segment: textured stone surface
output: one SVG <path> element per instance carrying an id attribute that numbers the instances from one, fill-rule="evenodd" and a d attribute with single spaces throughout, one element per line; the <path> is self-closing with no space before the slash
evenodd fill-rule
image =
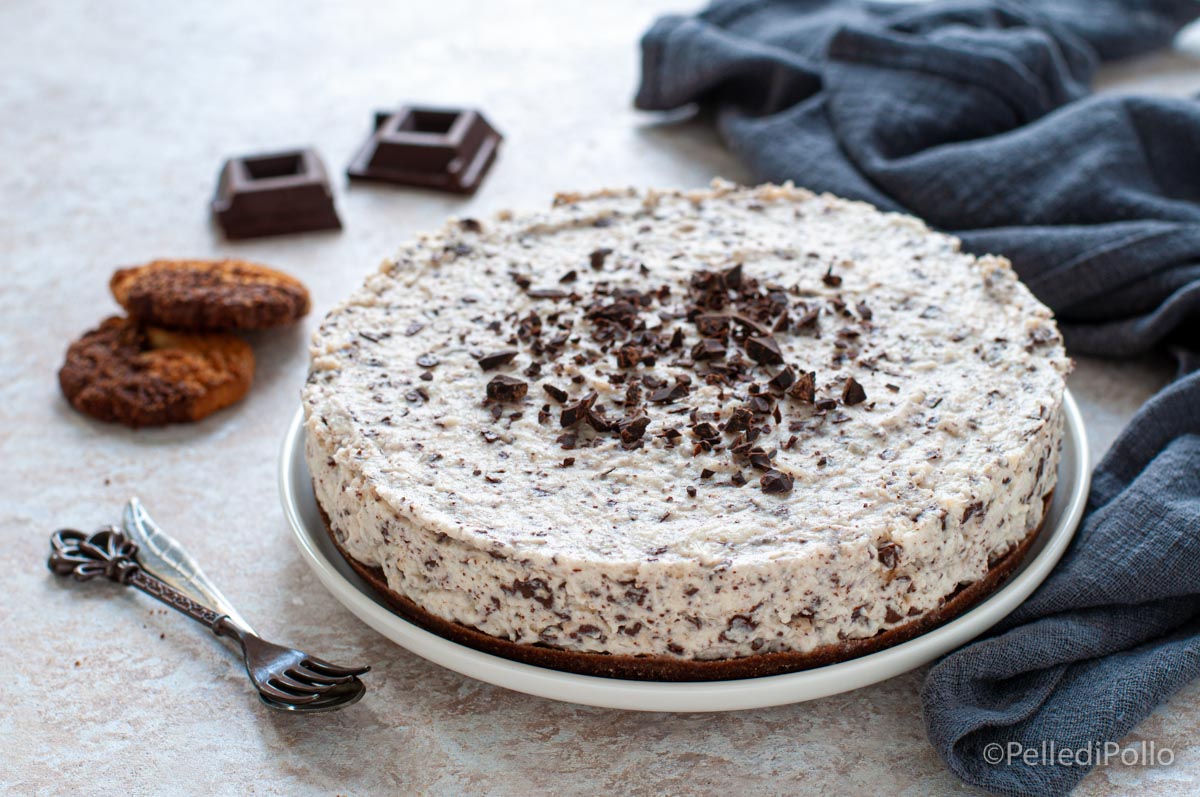
<path id="1" fill-rule="evenodd" d="M 291 546 L 275 488 L 275 456 L 304 378 L 307 330 L 407 235 L 439 224 L 447 214 L 484 215 L 505 206 L 542 206 L 556 189 L 628 184 L 700 186 L 714 175 L 748 179 L 703 125 L 654 121 L 630 111 L 638 34 L 669 2 L 480 5 L 451 0 L 435 4 L 209 4 L 189 6 L 6 3 L 0 9 L 0 141 L 7 163 L 0 175 L 0 243 L 6 280 L 0 295 L 0 475 L 5 599 L 0 604 L 0 792 L 15 794 L 152 794 L 590 793 L 597 789 L 633 794 L 728 791 L 926 794 L 969 791 L 944 770 L 924 738 L 918 704 L 921 670 L 867 689 L 806 704 L 725 715 L 634 714 L 579 707 L 516 695 L 429 665 L 375 635 L 325 593 Z M 162 256 L 238 256 L 270 263 L 301 277 L 314 292 L 315 313 L 302 328 L 252 337 L 261 366 L 248 400 L 197 425 L 135 432 L 97 424 L 73 412 L 59 396 L 54 376 L 68 341 L 116 309 L 105 287 L 112 269 Z M 480 192 L 472 199 L 336 182 L 344 232 L 226 244 L 207 220 L 207 206 L 223 156 L 308 144 L 317 146 L 336 175 L 370 127 L 371 111 L 405 100 L 481 107 L 507 137 L 500 158 Z M 368 699 L 348 711 L 305 718 L 270 713 L 253 700 L 230 655 L 187 622 L 115 587 L 58 583 L 44 568 L 48 534 L 59 524 L 90 528 L 116 519 L 123 501 L 134 492 L 189 547 L 260 628 L 333 658 L 373 663 Z M 1175 749 L 1175 765 L 1154 771 L 1115 766 L 1088 777 L 1080 794 L 1178 794 L 1200 782 L 1200 755 L 1188 749 L 1200 728 L 1200 687 L 1192 685 L 1143 723 L 1133 736 Z M 1071 381 L 1087 417 L 1097 457 L 1136 406 L 1170 375 L 1164 363 L 1117 364 L 1085 361 Z M 1105 87 L 1146 86 L 1184 95 L 1200 88 L 1196 62 L 1176 53 L 1107 72 Z"/>

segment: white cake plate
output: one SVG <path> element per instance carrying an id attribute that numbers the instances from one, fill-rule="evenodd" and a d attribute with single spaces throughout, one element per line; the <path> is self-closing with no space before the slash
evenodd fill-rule
<path id="1" fill-rule="evenodd" d="M 1077 405 L 1068 391 L 1064 397 L 1066 425 L 1057 486 L 1043 529 L 1024 561 L 1000 590 L 960 617 L 909 641 L 866 656 L 805 671 L 747 679 L 706 682 L 651 682 L 578 675 L 517 662 L 476 650 L 435 635 L 395 614 L 344 561 L 328 537 L 313 494 L 303 451 L 302 411 L 297 412 L 284 441 L 280 458 L 280 496 L 298 548 L 325 587 L 357 617 L 401 647 L 444 667 L 491 684 L 542 697 L 601 707 L 636 710 L 698 712 L 751 709 L 810 700 L 863 687 L 914 669 L 960 646 L 986 631 L 1027 598 L 1051 571 L 1067 547 L 1082 516 L 1090 484 L 1086 435 Z"/>

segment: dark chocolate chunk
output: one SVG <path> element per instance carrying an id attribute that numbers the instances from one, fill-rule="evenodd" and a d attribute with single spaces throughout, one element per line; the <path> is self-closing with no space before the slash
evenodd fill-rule
<path id="1" fill-rule="evenodd" d="M 839 287 L 842 283 L 842 277 L 832 274 L 833 265 L 831 263 L 822 279 L 824 284 L 831 287 Z"/>
<path id="2" fill-rule="evenodd" d="M 347 170 L 347 175 L 353 179 L 380 181 L 424 187 L 464 194 L 474 193 L 494 160 L 502 137 L 479 112 L 466 109 L 404 107 L 392 112 L 376 112 L 374 130 L 355 156 Z"/>
<path id="3" fill-rule="evenodd" d="M 783 357 L 778 345 L 772 336 L 752 336 L 747 338 L 745 346 L 746 354 L 757 363 L 764 364 L 779 364 L 783 362 Z"/>
<path id="4" fill-rule="evenodd" d="M 591 252 L 589 257 L 591 268 L 596 270 L 602 269 L 606 259 L 614 251 L 609 248 L 600 248 Z"/>
<path id="5" fill-rule="evenodd" d="M 518 401 L 525 397 L 528 391 L 528 383 L 507 375 L 497 375 L 488 382 L 486 389 L 486 395 L 489 400 L 501 402 L 513 402 Z"/>
<path id="6" fill-rule="evenodd" d="M 635 368 L 643 355 L 642 347 L 632 344 L 627 344 L 616 351 L 616 360 L 619 368 Z"/>
<path id="7" fill-rule="evenodd" d="M 630 445 L 642 439 L 650 423 L 650 417 L 643 415 L 637 417 L 619 422 L 618 426 L 621 439 L 623 444 Z"/>
<path id="8" fill-rule="evenodd" d="M 796 380 L 796 376 L 795 371 L 792 366 L 787 365 L 768 382 L 768 386 L 773 390 L 781 392 L 786 390 L 794 384 Z"/>
<path id="9" fill-rule="evenodd" d="M 230 158 L 222 167 L 211 208 L 227 239 L 238 239 L 341 228 L 328 178 L 322 161 L 314 150 L 303 149 L 267 154 Z"/>
<path id="10" fill-rule="evenodd" d="M 564 407 L 560 416 L 560 425 L 565 428 L 573 426 L 586 418 L 589 414 L 598 396 L 597 392 L 593 391 L 578 401 Z"/>
<path id="11" fill-rule="evenodd" d="M 719 435 L 718 429 L 708 422 L 702 422 L 692 426 L 692 431 L 693 435 L 700 439 L 707 440 L 716 439 Z"/>
<path id="12" fill-rule="evenodd" d="M 966 524 L 973 516 L 983 511 L 984 506 L 982 501 L 975 501 L 966 507 L 962 516 L 961 524 Z"/>
<path id="13" fill-rule="evenodd" d="M 578 275 L 576 270 L 572 269 L 565 273 L 559 280 L 560 283 L 567 284 L 575 282 Z"/>
<path id="14" fill-rule="evenodd" d="M 901 551 L 901 547 L 895 543 L 888 541 L 879 545 L 878 550 L 878 559 L 887 569 L 894 569 L 899 561 Z"/>
<path id="15" fill-rule="evenodd" d="M 726 352 L 724 341 L 712 337 L 703 339 L 692 348 L 691 353 L 692 359 L 698 362 L 700 361 L 716 359 L 724 359 Z"/>
<path id="16" fill-rule="evenodd" d="M 724 431 L 731 433 L 736 433 L 746 431 L 753 421 L 753 415 L 751 411 L 744 406 L 739 406 L 733 410 L 729 420 L 725 424 Z"/>
<path id="17" fill-rule="evenodd" d="M 768 470 L 760 479 L 761 487 L 764 493 L 773 494 L 786 494 L 792 491 L 794 484 L 793 478 L 789 475 L 777 470 Z"/>
<path id="18" fill-rule="evenodd" d="M 830 398 L 826 398 L 815 402 L 815 409 L 824 412 L 835 409 L 837 406 L 837 400 Z"/>
<path id="19" fill-rule="evenodd" d="M 815 395 L 815 372 L 800 372 L 795 382 L 787 391 L 788 396 L 799 401 L 810 403 L 814 401 Z"/>
<path id="20" fill-rule="evenodd" d="M 711 478 L 715 475 L 715 471 L 706 468 L 701 471 L 700 477 L 703 481 Z"/>
<path id="21" fill-rule="evenodd" d="M 559 403 L 565 403 L 568 398 L 567 392 L 551 384 L 547 383 L 543 385 L 544 391 Z"/>
<path id="22" fill-rule="evenodd" d="M 851 376 L 846 379 L 842 394 L 842 401 L 845 405 L 850 406 L 856 405 L 866 400 L 865 389 Z"/>
<path id="23" fill-rule="evenodd" d="M 491 353 L 479 358 L 478 362 L 481 368 L 485 371 L 493 370 L 509 363 L 517 356 L 518 351 L 510 349 Z"/>

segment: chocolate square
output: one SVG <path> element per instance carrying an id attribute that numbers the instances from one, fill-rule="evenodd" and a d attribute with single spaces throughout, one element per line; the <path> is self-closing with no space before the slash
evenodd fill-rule
<path id="1" fill-rule="evenodd" d="M 231 158 L 222 167 L 212 208 L 217 221 L 228 238 L 237 239 L 341 228 L 325 167 L 316 152 L 310 148 Z"/>
<path id="2" fill-rule="evenodd" d="M 347 173 L 352 179 L 382 181 L 466 194 L 474 193 L 494 160 L 502 137 L 476 110 L 403 106 L 394 112 L 377 112 L 374 130 L 349 165 Z"/>

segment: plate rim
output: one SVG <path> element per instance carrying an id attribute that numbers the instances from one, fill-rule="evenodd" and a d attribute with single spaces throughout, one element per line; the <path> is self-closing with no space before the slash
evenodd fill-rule
<path id="1" fill-rule="evenodd" d="M 598 707 L 645 711 L 709 712 L 751 709 L 802 702 L 857 689 L 900 675 L 932 660 L 982 634 L 1023 602 L 1049 575 L 1074 537 L 1085 507 L 1091 484 L 1090 454 L 1082 417 L 1070 390 L 1064 388 L 1065 442 L 1074 448 L 1074 473 L 1059 473 L 1059 485 L 1074 478 L 1061 517 L 1035 555 L 984 601 L 947 623 L 907 641 L 861 657 L 797 672 L 735 680 L 696 682 L 637 681 L 569 673 L 515 661 L 476 650 L 427 631 L 391 611 L 374 595 L 347 578 L 317 545 L 314 533 L 302 516 L 292 475 L 296 462 L 307 471 L 302 449 L 303 405 L 296 410 L 281 446 L 278 461 L 278 481 L 281 501 L 294 544 L 326 590 L 349 611 L 385 638 L 414 654 L 463 675 L 515 691 L 561 701 Z"/>

